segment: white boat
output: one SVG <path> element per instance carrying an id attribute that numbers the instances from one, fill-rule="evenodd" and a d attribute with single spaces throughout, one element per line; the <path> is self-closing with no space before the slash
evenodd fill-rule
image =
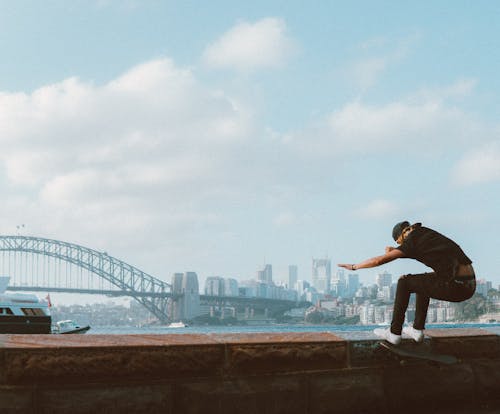
<path id="1" fill-rule="evenodd" d="M 34 294 L 5 293 L 11 277 L 0 277 L 0 334 L 51 334 L 51 317 L 48 303 L 40 299 Z"/>
<path id="2" fill-rule="evenodd" d="M 183 322 L 173 322 L 168 325 L 168 328 L 183 328 L 189 326 Z"/>
<path id="3" fill-rule="evenodd" d="M 61 321 L 58 321 L 52 329 L 52 333 L 57 334 L 84 334 L 90 329 L 90 325 L 81 326 L 72 320 L 65 320 Z"/>

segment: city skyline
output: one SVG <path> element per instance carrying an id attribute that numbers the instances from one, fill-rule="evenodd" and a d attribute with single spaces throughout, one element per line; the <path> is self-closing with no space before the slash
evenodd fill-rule
<path id="1" fill-rule="evenodd" d="M 386 246 L 394 245 L 391 228 L 399 221 L 421 222 L 456 241 L 473 262 L 477 277 L 500 285 L 500 256 L 497 252 L 500 223 L 496 205 L 500 205 L 500 132 L 499 112 L 500 30 L 494 17 L 500 15 L 500 4 L 489 2 L 444 1 L 438 4 L 385 2 L 382 6 L 369 1 L 308 3 L 276 0 L 246 3 L 217 0 L 207 3 L 97 0 L 66 2 L 62 0 L 10 2 L 0 0 L 0 138 L 3 150 L 0 154 L 0 235 L 21 234 L 66 241 L 107 253 L 167 282 L 175 272 L 197 272 L 201 285 L 209 275 L 251 279 L 269 262 L 274 280 L 288 281 L 290 264 L 298 266 L 298 279 L 311 280 L 311 258 L 330 257 L 333 275 L 338 263 L 354 263 L 383 253 Z M 358 271 L 361 283 L 372 279 L 379 269 L 397 276 L 429 270 L 414 260 L 398 260 L 379 268 Z"/>

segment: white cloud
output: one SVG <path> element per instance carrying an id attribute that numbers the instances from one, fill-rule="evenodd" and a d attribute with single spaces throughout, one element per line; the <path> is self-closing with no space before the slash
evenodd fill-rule
<path id="1" fill-rule="evenodd" d="M 218 68 L 232 68 L 242 71 L 251 71 L 256 69 L 277 67 L 284 64 L 296 49 L 295 42 L 288 36 L 285 21 L 278 18 L 265 18 L 253 23 L 242 22 L 237 24 L 204 50 L 203 59 L 207 65 Z"/>
<path id="2" fill-rule="evenodd" d="M 315 126 L 300 132 L 288 134 L 284 139 L 285 142 L 303 152 L 319 154 L 326 156 L 341 155 L 354 152 L 369 153 L 394 152 L 404 150 L 408 153 L 417 152 L 422 156 L 439 154 L 448 149 L 450 145 L 459 148 L 469 144 L 478 138 L 481 127 L 466 113 L 446 100 L 450 97 L 471 87 L 460 82 L 442 90 L 441 96 L 436 92 L 430 97 L 428 92 L 424 99 L 420 93 L 402 100 L 396 101 L 383 105 L 369 105 L 359 101 L 350 102 L 327 116 Z"/>
<path id="3" fill-rule="evenodd" d="M 421 37 L 419 33 L 414 33 L 406 37 L 392 41 L 388 38 L 380 37 L 369 39 L 359 45 L 359 49 L 364 56 L 347 66 L 347 78 L 350 80 L 363 92 L 377 83 L 382 75 L 395 65 L 402 61 L 410 52 L 414 44 L 419 41 Z"/>
<path id="4" fill-rule="evenodd" d="M 215 198 L 215 194 L 243 192 L 254 183 L 247 179 L 249 166 L 237 160 L 252 156 L 249 138 L 255 134 L 251 111 L 243 104 L 219 91 L 214 91 L 199 84 L 190 70 L 177 67 L 170 59 L 158 59 L 137 66 L 107 84 L 99 86 L 73 78 L 41 87 L 31 93 L 0 93 L 0 163 L 6 178 L 3 182 L 11 192 L 26 193 L 28 197 L 22 208 L 4 203 L 0 207 L 0 215 L 7 217 L 22 215 L 36 233 L 50 232 L 52 236 L 59 230 L 63 233 L 85 235 L 97 234 L 104 235 L 100 241 L 116 243 L 116 236 L 134 233 L 139 229 L 155 228 L 159 234 L 187 232 L 186 228 L 214 223 L 215 215 L 203 204 Z"/>
<path id="5" fill-rule="evenodd" d="M 452 172 L 452 178 L 453 182 L 459 185 L 469 185 L 496 181 L 500 181 L 500 141 L 496 141 L 482 146 L 478 149 L 466 154 L 456 165 Z"/>
<path id="6" fill-rule="evenodd" d="M 398 215 L 401 211 L 399 207 L 394 203 L 388 200 L 382 199 L 377 199 L 371 201 L 364 206 L 358 209 L 355 213 L 359 217 L 367 219 L 381 219 L 390 218 Z"/>

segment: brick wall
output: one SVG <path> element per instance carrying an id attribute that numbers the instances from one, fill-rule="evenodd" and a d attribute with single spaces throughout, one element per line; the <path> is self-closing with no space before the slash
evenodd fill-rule
<path id="1" fill-rule="evenodd" d="M 0 413 L 186 413 L 247 413 L 251 414 L 298 413 L 405 413 L 500 412 L 500 336 L 482 330 L 445 329 L 427 331 L 428 337 L 424 344 L 403 343 L 405 347 L 418 346 L 459 357 L 459 364 L 441 365 L 418 360 L 407 360 L 403 366 L 398 359 L 380 347 L 376 340 L 348 340 L 329 333 L 156 335 L 0 335 Z"/>

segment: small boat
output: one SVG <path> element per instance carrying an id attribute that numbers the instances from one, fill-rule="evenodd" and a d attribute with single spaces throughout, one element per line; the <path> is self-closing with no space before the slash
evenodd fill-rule
<path id="1" fill-rule="evenodd" d="M 57 334 L 84 334 L 90 329 L 90 325 L 81 326 L 72 320 L 65 320 L 61 321 L 58 321 L 52 330 L 52 333 Z"/>
<path id="2" fill-rule="evenodd" d="M 183 328 L 188 326 L 188 325 L 181 321 L 182 322 L 173 322 L 171 323 L 166 327 L 171 328 Z"/>

